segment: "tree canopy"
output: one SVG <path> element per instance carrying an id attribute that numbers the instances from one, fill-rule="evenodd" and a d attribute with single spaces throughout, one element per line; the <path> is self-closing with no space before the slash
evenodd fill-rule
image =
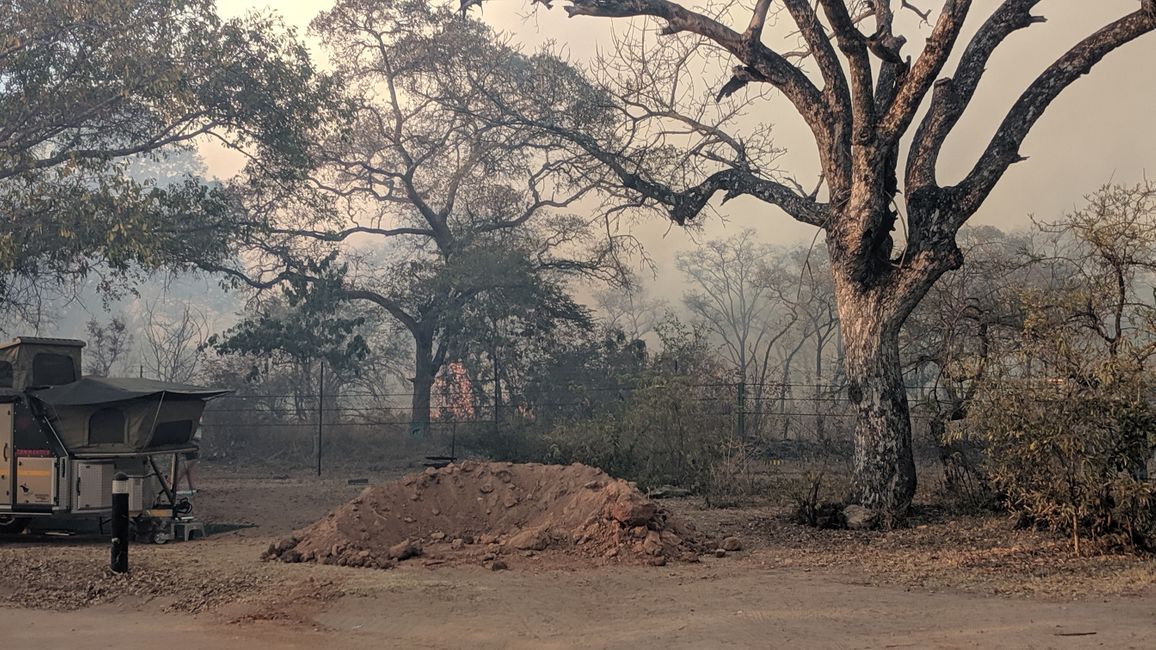
<path id="1" fill-rule="evenodd" d="M 163 187 L 149 180 L 134 179 L 125 171 L 135 159 L 161 159 L 210 137 L 245 152 L 268 173 L 282 178 L 297 175 L 307 162 L 306 137 L 335 110 L 330 79 L 316 72 L 303 45 L 273 17 L 257 15 L 223 21 L 210 0 L 17 1 L 0 5 L 0 203 L 4 226 L 0 235 L 0 305 L 19 308 L 47 285 L 62 286 L 95 270 L 114 278 L 132 270 L 182 267 L 192 258 L 225 254 L 213 232 L 225 223 L 234 206 L 226 191 L 195 177 Z"/>

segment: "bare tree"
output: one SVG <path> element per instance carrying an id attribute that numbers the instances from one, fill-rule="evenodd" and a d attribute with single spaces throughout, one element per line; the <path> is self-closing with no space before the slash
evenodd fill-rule
<path id="1" fill-rule="evenodd" d="M 732 238 L 708 242 L 701 249 L 679 255 L 675 264 L 693 287 L 684 297 L 684 302 L 692 314 L 703 321 L 717 337 L 731 364 L 739 381 L 751 383 L 760 376 L 760 362 L 771 341 L 774 305 L 767 287 L 759 281 L 765 259 L 772 255 L 769 247 L 757 243 L 754 230 L 746 230 Z"/>
<path id="2" fill-rule="evenodd" d="M 113 317 L 104 325 L 93 319 L 85 325 L 88 336 L 88 344 L 85 356 L 86 362 L 84 371 L 88 374 L 103 377 L 109 376 L 118 366 L 123 364 L 132 345 L 133 337 L 124 320 L 118 317 Z"/>
<path id="3" fill-rule="evenodd" d="M 141 350 L 142 364 L 150 376 L 163 381 L 182 383 L 191 382 L 197 375 L 205 358 L 205 346 L 209 333 L 208 323 L 205 315 L 187 304 L 174 314 L 164 314 L 159 311 L 157 301 L 144 305 L 144 340 Z"/>
<path id="4" fill-rule="evenodd" d="M 604 321 L 609 327 L 621 330 L 630 339 L 640 339 L 654 331 L 668 305 L 665 300 L 650 297 L 644 287 L 632 280 L 624 287 L 599 291 L 594 294 L 595 303 Z"/>
<path id="5" fill-rule="evenodd" d="M 811 380 L 811 399 L 816 438 L 826 440 L 826 417 L 830 402 L 836 393 L 834 387 L 842 385 L 838 379 L 843 373 L 842 349 L 839 345 L 839 321 L 834 291 L 829 268 L 829 262 L 823 252 L 806 249 L 798 249 L 789 254 L 792 263 L 790 267 L 796 274 L 795 283 L 787 285 L 788 291 L 780 294 L 780 298 L 796 316 L 801 325 L 801 340 L 812 347 L 812 361 L 807 374 Z M 836 348 L 833 372 L 828 363 L 832 346 Z"/>
<path id="6" fill-rule="evenodd" d="M 916 488 L 908 401 L 898 349 L 902 323 L 940 276 L 964 263 L 955 233 L 980 207 L 1011 165 L 1025 159 L 1019 149 L 1033 126 L 1060 93 L 1112 51 L 1156 29 L 1156 0 L 1139 0 L 1136 10 L 1102 27 L 1064 52 L 1030 83 L 999 124 L 982 154 L 963 178 L 953 183 L 940 180 L 936 167 L 944 143 L 968 107 L 994 53 L 1010 35 L 1045 20 L 1031 13 L 1040 0 L 1004 0 L 995 5 L 968 43 L 957 42 L 974 4 L 969 0 L 943 0 L 940 11 L 925 13 L 932 30 L 914 61 L 901 53 L 908 38 L 896 32 L 897 8 L 915 8 L 908 0 L 782 0 L 805 47 L 794 54 L 763 39 L 772 0 L 755 0 L 752 10 L 736 3 L 712 4 L 701 10 L 670 0 L 570 0 L 564 7 L 569 15 L 611 18 L 647 17 L 661 25 L 658 39 L 643 33 L 614 51 L 618 75 L 607 80 L 608 93 L 618 96 L 630 147 L 617 146 L 591 129 L 572 129 L 572 140 L 600 159 L 617 178 L 619 191 L 636 204 L 660 209 L 681 225 L 702 212 L 716 192 L 729 198 L 747 194 L 781 209 L 794 219 L 824 229 L 840 318 L 849 396 L 857 411 L 853 500 L 882 515 L 884 525 L 904 519 Z M 681 98 L 698 99 L 703 67 L 681 65 L 669 56 L 688 44 L 707 49 L 737 64 L 714 84 L 720 100 L 770 86 L 782 93 L 809 127 L 816 146 L 826 193 L 810 192 L 766 166 L 755 163 L 748 146 L 766 135 L 756 131 L 740 138 L 695 118 L 705 112 Z M 897 246 L 892 234 L 902 211 L 907 217 L 906 239 Z M 814 62 L 818 78 L 801 68 L 803 59 Z M 511 110 L 514 121 L 527 116 Z"/>

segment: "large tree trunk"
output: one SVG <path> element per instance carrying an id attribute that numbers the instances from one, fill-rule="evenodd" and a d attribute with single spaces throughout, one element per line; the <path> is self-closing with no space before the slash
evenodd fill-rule
<path id="1" fill-rule="evenodd" d="M 433 341 L 433 336 L 423 334 L 415 334 L 415 371 L 413 381 L 413 389 L 411 403 L 411 423 L 410 428 L 411 436 L 415 438 L 424 438 L 428 435 L 431 418 L 431 397 L 434 381 L 438 368 L 434 358 Z"/>
<path id="2" fill-rule="evenodd" d="M 848 382 L 848 396 L 856 411 L 854 442 L 852 501 L 867 508 L 877 515 L 879 524 L 889 527 L 902 523 L 912 501 L 916 487 L 909 408 L 900 359 L 899 342 L 900 329 L 910 309 L 926 291 L 924 287 L 897 287 L 886 280 L 891 272 L 888 257 L 891 247 L 889 219 L 864 220 L 879 229 L 849 230 L 829 234 L 835 294 L 844 346 L 844 368 Z"/>
<path id="3" fill-rule="evenodd" d="M 889 327 L 877 322 L 869 315 L 863 315 L 855 327 L 848 327 L 844 336 L 847 354 L 845 359 L 849 397 L 857 412 L 855 433 L 853 501 L 879 513 L 887 527 L 898 523 L 905 517 L 916 489 L 916 475 L 912 451 L 911 428 L 908 402 L 901 369 L 898 340 L 898 327 Z"/>

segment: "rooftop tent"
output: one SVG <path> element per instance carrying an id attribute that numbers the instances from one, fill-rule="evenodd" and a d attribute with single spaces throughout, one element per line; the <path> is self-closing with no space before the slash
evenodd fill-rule
<path id="1" fill-rule="evenodd" d="M 195 449 L 191 439 L 208 400 L 230 391 L 142 379 L 101 378 L 88 377 L 69 384 L 36 390 L 31 393 L 51 420 L 64 445 L 74 454 L 91 456 L 125 454 L 170 452 Z"/>
<path id="2" fill-rule="evenodd" d="M 20 337 L 5 343 L 0 343 L 0 389 L 10 388 L 19 391 L 30 388 L 65 384 L 76 381 L 80 377 L 82 341 L 67 339 Z"/>

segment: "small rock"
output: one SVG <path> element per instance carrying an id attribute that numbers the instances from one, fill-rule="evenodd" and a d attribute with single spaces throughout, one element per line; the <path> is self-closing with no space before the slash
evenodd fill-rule
<path id="1" fill-rule="evenodd" d="M 516 534 L 509 539 L 508 544 L 514 548 L 521 550 L 528 550 L 541 551 L 548 547 L 550 543 L 550 537 L 544 529 L 537 528 L 524 530 Z"/>
<path id="2" fill-rule="evenodd" d="M 462 538 L 455 538 L 451 543 L 451 548 L 454 550 L 459 550 L 464 547 L 465 543 Z"/>
<path id="3" fill-rule="evenodd" d="M 651 557 L 648 561 L 648 565 L 658 567 L 665 566 L 667 562 L 666 558 L 660 555 L 659 556 Z"/>
<path id="4" fill-rule="evenodd" d="M 727 551 L 722 548 L 717 548 L 714 552 L 715 557 L 720 558 L 725 558 L 727 555 Z"/>
<path id="5" fill-rule="evenodd" d="M 479 486 L 479 491 L 486 494 L 493 492 L 494 488 L 491 483 L 485 483 Z"/>
<path id="6" fill-rule="evenodd" d="M 649 531 L 646 536 L 642 544 L 642 548 L 643 552 L 649 555 L 656 556 L 660 555 L 663 550 L 660 535 L 654 531 Z"/>
<path id="7" fill-rule="evenodd" d="M 388 551 L 389 558 L 401 561 L 420 555 L 422 551 L 421 547 L 410 540 L 406 540 L 390 547 Z"/>
<path id="8" fill-rule="evenodd" d="M 509 568 L 506 562 L 499 560 L 494 560 L 490 567 L 492 571 L 497 571 L 506 570 Z"/>
<path id="9" fill-rule="evenodd" d="M 431 540 L 440 541 L 444 540 L 447 536 L 444 532 L 438 531 L 431 534 L 430 536 Z"/>
<path id="10" fill-rule="evenodd" d="M 647 497 L 654 499 L 679 498 L 690 496 L 693 493 L 687 489 L 670 486 L 664 486 L 654 489 L 647 493 Z"/>
<path id="11" fill-rule="evenodd" d="M 495 559 L 496 555 L 492 552 L 488 552 L 484 554 L 481 558 L 483 562 L 491 561 Z"/>
<path id="12" fill-rule="evenodd" d="M 848 528 L 852 530 L 866 530 L 874 527 L 877 521 L 877 513 L 863 506 L 854 504 L 844 507 L 843 514 Z"/>
<path id="13" fill-rule="evenodd" d="M 654 519 L 658 510 L 657 505 L 651 502 L 639 501 L 632 499 L 623 499 L 613 504 L 608 511 L 612 519 L 629 526 L 644 525 Z"/>
<path id="14" fill-rule="evenodd" d="M 741 541 L 736 537 L 730 536 L 723 539 L 721 546 L 725 551 L 731 552 L 740 551 L 742 547 Z"/>

